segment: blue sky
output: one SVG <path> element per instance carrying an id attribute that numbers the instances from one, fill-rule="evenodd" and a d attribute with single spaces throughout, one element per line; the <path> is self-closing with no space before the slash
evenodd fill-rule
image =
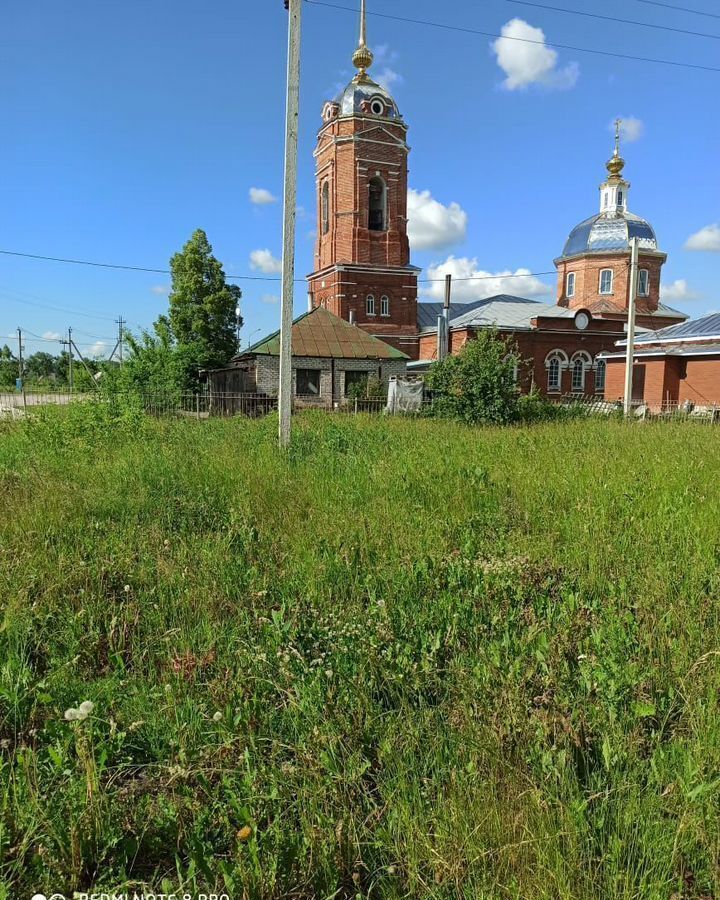
<path id="1" fill-rule="evenodd" d="M 281 0 L 215 0 L 209 5 L 180 0 L 127 0 L 121 3 L 39 1 L 7 5 L 0 34 L 0 99 L 4 138 L 0 143 L 0 249 L 163 269 L 196 227 L 204 228 L 228 274 L 276 277 L 273 266 L 281 247 L 281 204 L 265 201 L 282 196 L 286 17 Z M 444 264 L 461 273 L 546 272 L 574 224 L 597 211 L 597 191 L 612 144 L 611 121 L 618 116 L 636 120 L 623 146 L 632 210 L 652 222 L 667 258 L 665 300 L 695 316 L 719 308 L 720 206 L 718 90 L 720 73 L 620 59 L 509 41 L 494 50 L 492 38 L 368 16 L 368 42 L 378 57 L 370 73 L 387 81 L 410 128 L 410 182 L 415 225 L 413 263 L 441 272 Z M 94 354 L 111 349 L 119 313 L 135 328 L 148 325 L 166 308 L 168 276 L 88 268 L 0 255 L 0 336 L 21 327 L 46 340 L 27 336 L 27 351 L 60 349 L 53 339 L 72 325 L 80 348 Z M 451 24 L 497 34 L 528 35 L 547 42 L 719 67 L 719 40 L 557 12 L 505 0 L 447 0 L 369 0 L 369 11 Z M 311 271 L 315 206 L 312 152 L 322 104 L 353 75 L 349 59 L 356 42 L 357 15 L 307 2 L 303 8 L 303 31 L 297 251 L 298 275 Z M 720 20 L 715 0 L 676 1 L 716 17 L 688 14 L 637 0 L 550 0 L 545 4 L 720 36 Z M 278 326 L 277 282 L 247 281 L 243 284 L 244 343 Z M 473 296 L 492 287 L 550 299 L 554 276 L 474 283 Z M 305 287 L 297 285 L 296 312 L 305 309 Z"/>

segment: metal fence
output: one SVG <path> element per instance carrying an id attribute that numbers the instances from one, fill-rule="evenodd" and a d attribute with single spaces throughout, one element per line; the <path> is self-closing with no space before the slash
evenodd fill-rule
<path id="1" fill-rule="evenodd" d="M 685 402 L 656 402 L 636 400 L 632 402 L 630 418 L 636 421 L 647 421 L 656 422 L 673 421 L 696 422 L 708 424 L 720 424 L 720 404 Z M 612 401 L 603 399 L 596 396 L 567 395 L 557 401 L 563 405 L 579 407 L 589 415 L 623 417 L 624 402 L 620 399 Z"/>

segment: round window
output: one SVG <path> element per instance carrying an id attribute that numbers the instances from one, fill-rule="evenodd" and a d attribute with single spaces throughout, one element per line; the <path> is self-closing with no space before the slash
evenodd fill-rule
<path id="1" fill-rule="evenodd" d="M 370 106 L 371 112 L 375 115 L 382 115 L 385 110 L 384 104 L 380 100 L 376 99 L 371 102 Z"/>

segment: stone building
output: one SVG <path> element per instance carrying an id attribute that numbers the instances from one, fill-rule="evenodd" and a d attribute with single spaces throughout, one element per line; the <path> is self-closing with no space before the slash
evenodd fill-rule
<path id="1" fill-rule="evenodd" d="M 632 388 L 632 400 L 645 404 L 653 410 L 690 403 L 697 407 L 720 406 L 720 314 L 714 313 L 695 320 L 638 335 L 635 342 Z M 606 398 L 612 400 L 624 397 L 626 349 L 602 354 L 607 366 Z M 626 348 L 626 341 L 618 341 L 619 348 Z"/>
<path id="2" fill-rule="evenodd" d="M 299 405 L 331 407 L 362 391 L 369 378 L 374 378 L 386 385 L 391 376 L 403 376 L 406 371 L 407 355 L 323 308 L 317 308 L 294 319 L 292 330 L 292 373 L 293 395 Z M 250 347 L 232 360 L 228 366 L 208 373 L 210 395 L 217 396 L 243 394 L 276 397 L 278 392 L 280 340 L 278 331 Z"/>
<path id="3" fill-rule="evenodd" d="M 407 232 L 408 128 L 393 97 L 367 74 L 374 58 L 366 43 L 364 1 L 361 6 L 360 40 L 352 59 L 358 73 L 334 99 L 324 103 L 315 152 L 317 203 L 317 234 L 314 271 L 308 276 L 310 308 L 324 308 L 406 353 L 413 361 L 409 368 L 420 373 L 438 356 L 437 324 L 443 305 L 418 301 L 418 268 L 411 264 Z M 555 261 L 558 274 L 556 305 L 543 304 L 521 297 L 496 296 L 467 303 L 452 303 L 448 315 L 448 351 L 454 353 L 480 329 L 495 326 L 504 336 L 513 338 L 527 364 L 517 372 L 521 387 L 535 385 L 552 396 L 569 392 L 603 394 L 606 362 L 599 357 L 624 336 L 628 313 L 631 238 L 640 238 L 637 326 L 657 329 L 684 321 L 685 315 L 659 302 L 661 268 L 666 258 L 649 223 L 628 210 L 630 183 L 623 178 L 624 161 L 620 155 L 618 122 L 614 148 L 600 192 L 599 211 L 572 229 L 561 254 Z"/>

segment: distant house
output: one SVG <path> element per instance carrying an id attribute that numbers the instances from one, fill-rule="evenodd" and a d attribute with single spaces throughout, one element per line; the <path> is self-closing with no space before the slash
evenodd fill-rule
<path id="1" fill-rule="evenodd" d="M 632 399 L 655 409 L 690 402 L 696 406 L 720 406 L 720 314 L 715 313 L 700 318 L 654 331 L 646 331 L 636 338 L 632 382 Z M 624 397 L 624 388 L 626 349 L 620 349 L 616 352 L 606 352 L 600 355 L 606 362 L 606 399 L 611 400 Z M 619 348 L 627 348 L 625 339 L 617 342 Z"/>
<path id="2" fill-rule="evenodd" d="M 301 404 L 330 407 L 363 391 L 370 377 L 386 384 L 392 376 L 405 375 L 408 356 L 324 308 L 318 307 L 295 318 L 292 329 L 292 359 L 293 395 Z M 210 394 L 250 394 L 276 398 L 279 385 L 279 366 L 280 336 L 278 331 L 253 345 L 231 360 L 228 366 L 207 372 Z"/>

